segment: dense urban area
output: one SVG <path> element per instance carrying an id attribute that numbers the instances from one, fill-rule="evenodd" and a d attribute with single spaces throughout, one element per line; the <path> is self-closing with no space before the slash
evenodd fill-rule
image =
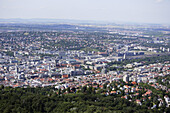
<path id="1" fill-rule="evenodd" d="M 88 113 L 113 112 L 130 112 L 128 113 L 137 112 L 167 113 L 170 112 L 170 30 L 170 26 L 160 25 L 147 25 L 113 24 L 29 24 L 1 23 L 0 26 L 0 105 L 0 113 L 23 112 L 48 112 L 56 112 L 60 113 L 65 112 L 79 113 L 84 112 Z"/>

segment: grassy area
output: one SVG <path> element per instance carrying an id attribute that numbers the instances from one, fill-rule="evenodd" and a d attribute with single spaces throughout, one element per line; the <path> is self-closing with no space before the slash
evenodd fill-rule
<path id="1" fill-rule="evenodd" d="M 88 48 L 83 48 L 80 50 L 87 51 L 92 51 L 99 52 L 99 50 L 97 49 L 86 47 Z"/>

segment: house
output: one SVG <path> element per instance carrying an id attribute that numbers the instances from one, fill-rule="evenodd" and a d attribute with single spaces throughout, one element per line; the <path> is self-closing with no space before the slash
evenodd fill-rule
<path id="1" fill-rule="evenodd" d="M 110 94 L 116 94 L 118 92 L 114 91 L 111 91 Z"/>
<path id="2" fill-rule="evenodd" d="M 62 78 L 68 78 L 70 76 L 68 75 L 62 75 Z"/>
<path id="3" fill-rule="evenodd" d="M 167 105 L 166 107 L 169 107 L 170 105 L 170 98 L 166 95 L 165 94 L 164 98 Z"/>
<path id="4" fill-rule="evenodd" d="M 136 101 L 137 104 L 142 105 L 141 101 L 138 99 Z"/>

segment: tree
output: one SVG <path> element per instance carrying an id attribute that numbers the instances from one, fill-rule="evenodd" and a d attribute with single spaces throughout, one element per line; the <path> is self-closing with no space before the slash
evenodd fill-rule
<path id="1" fill-rule="evenodd" d="M 81 93 L 85 93 L 87 89 L 86 85 L 85 87 L 84 85 L 81 90 L 83 92 Z"/>
<path id="2" fill-rule="evenodd" d="M 0 88 L 1 90 L 4 89 L 4 85 L 0 85 Z"/>
<path id="3" fill-rule="evenodd" d="M 71 92 L 70 87 L 67 88 L 67 89 L 68 94 L 69 93 Z"/>

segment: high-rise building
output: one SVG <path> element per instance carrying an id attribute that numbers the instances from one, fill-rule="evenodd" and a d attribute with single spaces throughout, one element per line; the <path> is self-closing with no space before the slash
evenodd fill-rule
<path id="1" fill-rule="evenodd" d="M 124 83 L 125 82 L 129 82 L 129 76 L 128 75 L 124 75 L 123 78 Z"/>

